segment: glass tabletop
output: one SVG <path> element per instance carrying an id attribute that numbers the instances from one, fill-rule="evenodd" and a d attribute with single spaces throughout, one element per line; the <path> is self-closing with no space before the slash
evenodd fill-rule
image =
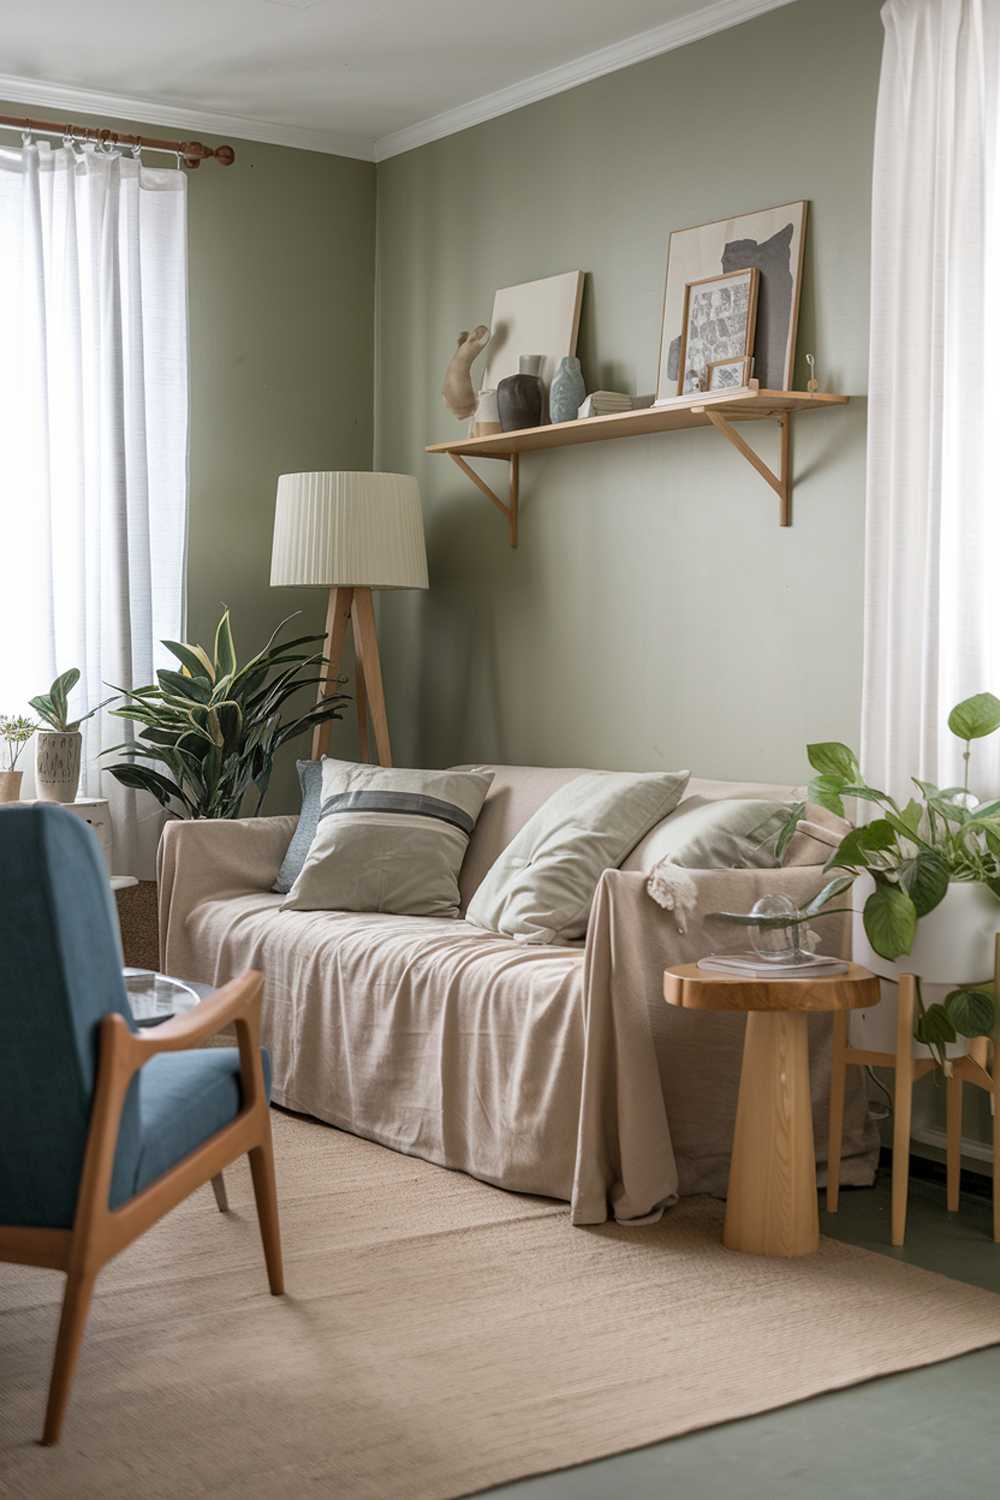
<path id="1" fill-rule="evenodd" d="M 182 981 L 150 970 L 126 967 L 122 972 L 134 1020 L 139 1027 L 155 1026 L 175 1016 L 190 1012 L 213 991 L 213 987 L 192 981 Z"/>

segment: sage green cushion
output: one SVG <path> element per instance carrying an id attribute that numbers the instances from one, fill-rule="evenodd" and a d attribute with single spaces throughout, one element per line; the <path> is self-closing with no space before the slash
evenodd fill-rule
<path id="1" fill-rule="evenodd" d="M 528 943 L 568 943 L 584 937 L 596 886 L 604 870 L 616 868 L 640 839 L 676 806 L 689 780 L 689 771 L 662 773 L 586 772 L 561 787 L 531 817 L 489 870 L 468 906 L 465 919 L 472 925 Z"/>
<path id="2" fill-rule="evenodd" d="M 665 860 L 675 865 L 697 869 L 742 868 L 774 868 L 778 863 L 775 854 L 775 838 L 787 819 L 791 803 L 758 799 L 726 799 L 707 801 L 692 799 L 692 803 L 684 802 L 660 825 L 646 842 L 644 854 L 655 865 Z"/>
<path id="3" fill-rule="evenodd" d="M 324 758 L 318 824 L 308 855 L 281 909 L 291 910 L 335 910 L 457 917 L 460 903 L 458 875 L 472 833 L 494 773 L 476 770 L 405 770 L 348 763 Z"/>

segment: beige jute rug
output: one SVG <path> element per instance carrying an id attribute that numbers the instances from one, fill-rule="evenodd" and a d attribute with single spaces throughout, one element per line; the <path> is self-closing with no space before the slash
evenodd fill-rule
<path id="1" fill-rule="evenodd" d="M 62 1282 L 54 1273 L 0 1266 L 0 1494 L 32 1500 L 128 1500 L 315 1495 L 347 1500 L 442 1500 L 533 1473 L 564 1467 L 1000 1341 L 1000 1297 L 828 1240 L 816 1256 L 789 1262 L 736 1255 L 720 1247 L 721 1204 L 687 1199 L 656 1227 L 575 1229 L 563 1204 L 508 1194 L 314 1123 L 274 1114 L 288 1293 L 282 1300 L 268 1295 L 246 1168 L 228 1172 L 231 1213 L 221 1216 L 206 1186 L 107 1269 L 101 1279 L 60 1448 L 37 1447 Z"/>

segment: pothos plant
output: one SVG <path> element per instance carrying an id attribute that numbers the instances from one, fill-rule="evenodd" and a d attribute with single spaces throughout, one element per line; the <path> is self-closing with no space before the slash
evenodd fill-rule
<path id="1" fill-rule="evenodd" d="M 980 693 L 957 704 L 948 716 L 948 728 L 963 744 L 963 784 L 944 788 L 913 777 L 917 794 L 901 806 L 890 794 L 867 783 L 853 751 L 840 741 L 807 745 L 807 756 L 815 774 L 808 786 L 808 798 L 843 818 L 850 798 L 876 806 L 879 813 L 870 821 L 851 828 L 825 865 L 833 878 L 795 919 L 743 917 L 744 923 L 766 926 L 793 925 L 849 908 L 828 905 L 846 892 L 863 873 L 875 883 L 863 906 L 862 919 L 871 948 L 890 962 L 910 953 L 919 923 L 943 901 L 952 882 L 972 882 L 984 885 L 998 900 L 998 922 L 1000 926 L 1000 799 L 980 803 L 970 789 L 972 745 L 1000 729 L 1000 700 L 991 693 Z M 956 989 L 941 1002 L 925 1006 L 918 979 L 914 1035 L 944 1063 L 944 1046 L 962 1036 L 969 1038 L 994 1034 L 998 1015 L 992 980 Z M 805 802 L 794 803 L 776 839 L 776 854 L 781 860 L 805 811 Z"/>
<path id="2" fill-rule="evenodd" d="M 201 646 L 172 641 L 162 642 L 181 665 L 179 670 L 158 670 L 156 684 L 124 692 L 127 703 L 112 713 L 141 725 L 138 741 L 119 745 L 105 754 L 122 754 L 126 760 L 107 769 L 124 786 L 149 792 L 163 807 L 177 806 L 192 818 L 236 818 L 247 792 L 256 789 L 258 813 L 270 782 L 275 753 L 285 744 L 323 722 L 339 718 L 345 695 L 324 693 L 308 710 L 282 718 L 282 709 L 302 688 L 315 688 L 328 680 L 318 669 L 327 666 L 327 657 L 308 648 L 325 637 L 309 634 L 276 645 L 280 633 L 294 616 L 281 622 L 262 650 L 240 666 L 227 608 L 218 623 L 211 655 Z"/>

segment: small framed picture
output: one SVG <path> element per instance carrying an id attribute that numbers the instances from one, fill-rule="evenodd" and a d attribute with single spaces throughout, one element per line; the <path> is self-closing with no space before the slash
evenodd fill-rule
<path id="1" fill-rule="evenodd" d="M 709 367 L 723 361 L 749 358 L 753 353 L 756 319 L 759 270 L 751 267 L 686 283 L 679 364 L 678 394 L 694 393 L 707 388 Z"/>
<path id="2" fill-rule="evenodd" d="M 753 360 L 748 355 L 711 361 L 707 366 L 706 391 L 717 391 L 746 387 L 750 382 Z"/>

